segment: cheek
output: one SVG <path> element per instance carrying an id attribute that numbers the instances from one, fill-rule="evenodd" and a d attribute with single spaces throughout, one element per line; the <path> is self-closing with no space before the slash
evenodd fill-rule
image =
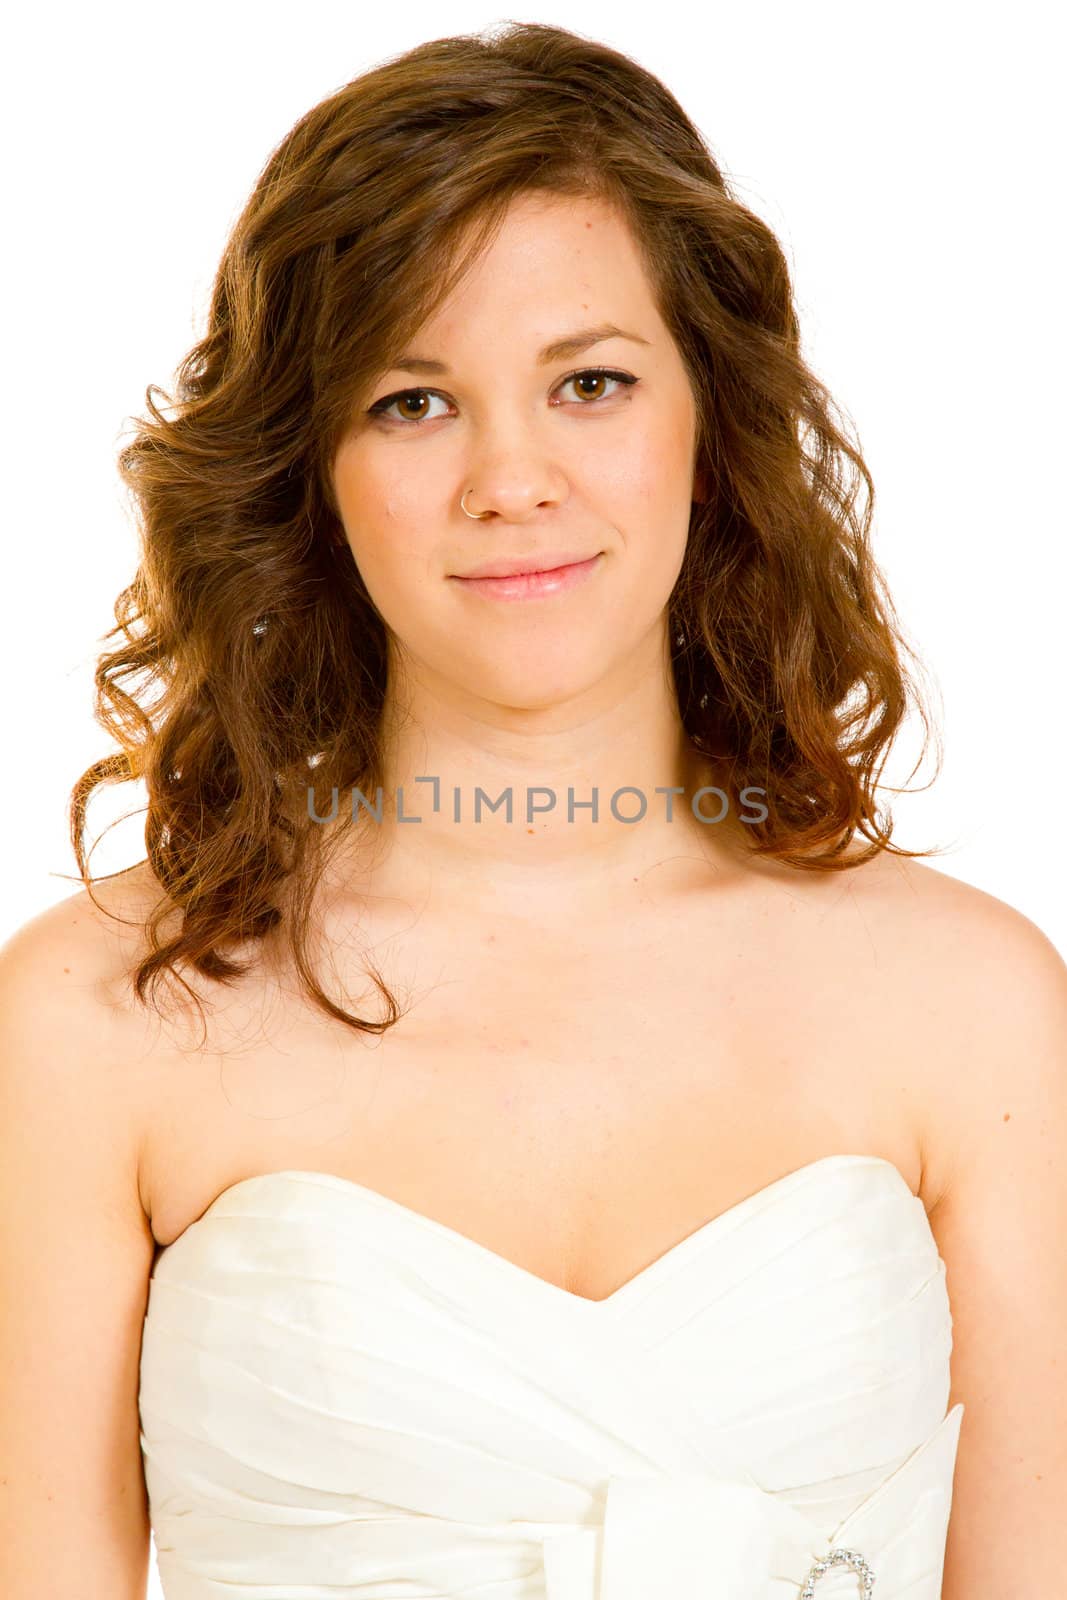
<path id="1" fill-rule="evenodd" d="M 684 416 L 669 411 L 650 426 L 633 432 L 627 443 L 626 451 L 616 471 L 616 481 L 634 500 L 651 507 L 665 508 L 680 500 L 689 501 L 692 466 L 692 439 Z"/>
<path id="2" fill-rule="evenodd" d="M 421 502 L 417 485 L 394 468 L 388 472 L 376 471 L 372 452 L 363 457 L 354 449 L 339 456 L 334 469 L 334 488 L 345 536 L 372 603 L 388 626 L 402 634 L 434 599 L 434 549 L 428 541 L 426 530 L 434 525 Z"/>
<path id="3" fill-rule="evenodd" d="M 424 609 L 432 599 L 432 552 L 420 539 L 417 520 L 396 506 L 378 504 L 371 513 L 369 506 L 361 518 L 357 513 L 348 525 L 350 549 L 371 599 L 385 620 L 395 629 L 402 632 L 405 619 Z"/>
<path id="4" fill-rule="evenodd" d="M 372 581 L 391 583 L 390 570 L 409 564 L 414 554 L 409 548 L 412 528 L 420 526 L 409 510 L 411 494 L 393 479 L 384 480 L 366 464 L 341 458 L 334 473 L 334 487 L 346 539 L 369 588 Z"/>
<path id="5" fill-rule="evenodd" d="M 634 531 L 632 536 L 649 540 L 650 547 L 645 552 L 645 559 L 656 566 L 668 566 L 676 558 L 680 562 L 688 536 L 693 495 L 691 458 L 684 441 L 665 433 L 661 437 L 643 440 L 628 459 L 623 487 L 625 525 Z"/>

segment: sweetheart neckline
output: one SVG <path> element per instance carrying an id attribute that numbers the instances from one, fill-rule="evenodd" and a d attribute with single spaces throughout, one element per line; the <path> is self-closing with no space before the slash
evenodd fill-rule
<path id="1" fill-rule="evenodd" d="M 780 1197 L 809 1177 L 840 1163 L 865 1163 L 892 1173 L 913 1201 L 923 1204 L 920 1196 L 916 1195 L 898 1166 L 887 1158 L 861 1153 L 835 1153 L 807 1162 L 735 1202 L 700 1225 L 604 1297 L 597 1299 L 571 1291 L 533 1272 L 455 1228 L 358 1181 L 318 1169 L 282 1169 L 248 1176 L 222 1189 L 200 1215 L 169 1243 L 158 1248 L 155 1263 L 210 1219 L 221 1202 L 238 1191 L 279 1181 L 313 1182 L 342 1193 L 354 1200 L 364 1199 L 395 1216 L 446 1239 L 454 1249 L 462 1249 L 491 1264 L 498 1272 L 510 1273 L 541 1292 L 566 1303 L 599 1310 L 603 1316 L 646 1285 L 650 1279 L 674 1263 L 730 1221 L 739 1221 L 759 1202 Z"/>

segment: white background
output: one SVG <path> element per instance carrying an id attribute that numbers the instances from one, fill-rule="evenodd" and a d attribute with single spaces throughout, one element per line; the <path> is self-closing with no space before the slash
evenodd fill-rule
<path id="1" fill-rule="evenodd" d="M 1062 130 L 1051 109 L 1058 91 L 1053 8 L 890 5 L 656 4 L 634 10 L 573 0 L 516 14 L 524 20 L 555 21 L 627 51 L 665 80 L 703 132 L 739 194 L 778 232 L 791 262 L 809 361 L 856 425 L 876 486 L 875 550 L 906 628 L 940 689 L 946 765 L 933 789 L 893 801 L 901 844 L 953 846 L 932 863 L 1017 906 L 1067 952 L 1066 878 L 1061 855 L 1064 498 Z M 175 365 L 198 333 L 222 242 L 267 154 L 308 107 L 372 65 L 427 38 L 482 28 L 508 15 L 467 5 L 199 4 L 39 8 L 19 24 L 3 93 L 6 513 L 3 620 L 4 760 L 0 825 L 7 846 L 0 937 L 77 886 L 66 828 L 67 791 L 83 767 L 110 748 L 91 718 L 91 671 L 116 593 L 133 575 L 137 540 L 120 495 L 113 457 L 150 381 L 168 388 Z M 143 858 L 143 792 L 129 787 L 95 803 L 92 832 L 127 811 L 135 814 L 103 841 L 93 865 L 109 871 Z M 904 783 L 917 745 L 906 739 L 889 776 Z"/>

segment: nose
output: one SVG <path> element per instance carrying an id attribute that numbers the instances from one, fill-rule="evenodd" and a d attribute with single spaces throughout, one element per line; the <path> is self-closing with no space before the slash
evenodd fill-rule
<path id="1" fill-rule="evenodd" d="M 467 517 L 477 520 L 488 520 L 494 517 L 518 524 L 524 523 L 562 503 L 567 491 L 555 489 L 546 484 L 543 475 L 536 479 L 530 474 L 483 473 L 469 475 L 468 484 L 459 498 L 460 507 Z"/>
<path id="2" fill-rule="evenodd" d="M 518 524 L 532 520 L 562 505 L 570 494 L 568 478 L 559 463 L 516 425 L 508 426 L 506 439 L 499 433 L 481 449 L 468 458 L 463 482 L 459 487 L 460 504 L 467 515 L 483 520 L 494 517 Z"/>

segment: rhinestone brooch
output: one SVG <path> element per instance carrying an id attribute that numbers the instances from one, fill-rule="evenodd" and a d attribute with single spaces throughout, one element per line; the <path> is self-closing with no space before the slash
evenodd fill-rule
<path id="1" fill-rule="evenodd" d="M 859 1552 L 838 1547 L 830 1549 L 827 1556 L 815 1563 L 809 1571 L 797 1600 L 814 1600 L 816 1582 L 831 1566 L 845 1565 L 858 1574 L 861 1581 L 861 1593 L 864 1600 L 871 1595 L 874 1584 L 874 1576 L 867 1562 Z"/>

